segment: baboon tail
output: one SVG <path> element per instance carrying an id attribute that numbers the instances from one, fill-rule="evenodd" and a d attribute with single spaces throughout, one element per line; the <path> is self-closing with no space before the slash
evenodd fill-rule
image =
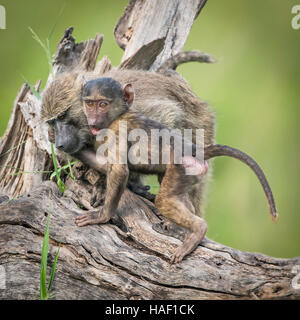
<path id="1" fill-rule="evenodd" d="M 264 173 L 260 167 L 255 160 L 245 153 L 237 149 L 224 145 L 215 144 L 217 145 L 210 145 L 204 148 L 204 159 L 207 160 L 214 157 L 223 156 L 227 156 L 238 159 L 249 166 L 254 172 L 259 180 L 261 184 L 268 202 L 269 210 L 272 220 L 276 222 L 278 215 L 276 207 L 275 202 L 271 188 Z"/>

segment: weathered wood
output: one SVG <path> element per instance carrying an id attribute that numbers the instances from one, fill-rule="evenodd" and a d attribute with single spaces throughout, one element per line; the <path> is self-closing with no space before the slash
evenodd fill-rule
<path id="1" fill-rule="evenodd" d="M 6 131 L 1 141 L 0 148 L 0 188 L 1 192 L 9 196 L 14 197 L 20 194 L 27 193 L 34 185 L 38 185 L 42 181 L 41 174 L 18 174 L 18 172 L 35 172 L 43 170 L 45 169 L 47 155 L 38 146 L 38 140 L 33 136 L 33 132 L 35 129 L 40 127 L 39 122 L 37 117 L 35 117 L 35 122 L 31 124 L 32 126 L 27 125 L 26 115 L 30 115 L 32 111 L 29 103 L 25 117 L 21 110 L 21 106 L 20 105 L 28 99 L 35 100 L 36 98 L 31 94 L 28 86 L 24 83 L 14 103 L 12 114 Z"/>
<path id="2" fill-rule="evenodd" d="M 74 28 L 70 27 L 65 31 L 64 35 L 60 41 L 57 48 L 53 61 L 54 73 L 59 73 L 69 71 L 74 69 L 90 71 L 94 70 L 96 62 L 103 40 L 103 35 L 97 34 L 95 39 L 91 39 L 85 42 L 75 43 L 75 40 L 72 35 Z"/>
<path id="3" fill-rule="evenodd" d="M 173 249 L 181 242 L 177 239 L 160 234 L 153 230 L 152 225 L 160 221 L 145 202 L 127 190 L 122 198 L 118 213 L 120 218 L 113 222 L 120 227 L 110 224 L 77 228 L 73 220 L 82 212 L 69 198 L 63 197 L 54 183 L 46 182 L 45 184 L 26 196 L 0 206 L 0 262 L 6 269 L 6 291 L 0 290 L 0 298 L 23 298 L 32 299 L 39 296 L 39 272 L 42 238 L 46 223 L 45 213 L 50 212 L 50 235 L 51 241 L 49 262 L 53 261 L 57 248 L 61 246 L 54 289 L 57 299 L 249 299 L 300 298 L 300 292 L 292 288 L 291 281 L 295 275 L 292 272 L 293 267 L 300 264 L 300 258 L 292 259 L 277 259 L 258 254 L 251 254 L 232 249 L 213 242 L 206 239 L 194 252 L 178 265 L 171 265 L 168 261 Z"/>
<path id="4" fill-rule="evenodd" d="M 50 212 L 50 244 L 49 265 L 53 261 L 57 248 L 61 247 L 53 289 L 56 299 L 279 299 L 300 299 L 300 293 L 290 284 L 294 277 L 293 268 L 300 265 L 300 258 L 290 259 L 278 259 L 255 253 L 248 253 L 235 250 L 205 239 L 199 247 L 178 265 L 170 265 L 168 260 L 175 247 L 179 245 L 184 232 L 177 227 L 167 235 L 163 233 L 160 220 L 152 203 L 126 190 L 122 198 L 116 215 L 109 224 L 79 228 L 74 223 L 76 216 L 83 213 L 82 207 L 89 209 L 102 204 L 105 194 L 105 181 L 103 176 L 79 163 L 72 169 L 76 180 L 65 178 L 67 190 L 63 196 L 56 185 L 48 180 L 49 174 L 40 172 L 53 170 L 45 125 L 39 123 L 40 101 L 30 91 L 28 86 L 24 85 L 18 94 L 7 130 L 0 143 L 0 265 L 4 267 L 6 289 L 0 289 L 0 299 L 35 299 L 39 297 L 39 275 L 42 241 L 46 223 L 46 214 Z M 126 49 L 120 68 L 151 68 L 155 70 L 172 55 L 181 50 L 193 21 L 190 17 L 196 17 L 206 1 L 196 0 L 181 1 L 177 0 L 161 1 L 154 6 L 152 1 L 133 0 L 120 20 L 115 32 L 119 44 Z M 77 44 L 72 36 L 73 28 L 68 28 L 58 46 L 54 59 L 54 75 L 61 72 L 75 70 L 94 71 L 99 76 L 112 68 L 110 61 L 106 56 L 96 65 L 96 61 L 103 37 L 99 35 L 93 40 Z M 35 174 L 12 175 L 19 170 L 34 172 Z M 150 21 L 159 23 L 156 27 L 150 28 Z M 147 54 L 153 44 L 155 49 Z M 16 198 L 8 200 L 6 195 Z M 159 57 L 155 58 L 163 47 Z M 165 37 L 165 44 L 160 40 Z M 50 74 L 48 81 L 53 81 Z"/>
<path id="5" fill-rule="evenodd" d="M 105 56 L 98 62 L 94 70 L 95 73 L 100 75 L 105 73 L 109 71 L 112 67 L 111 62 L 108 57 Z"/>
<path id="6" fill-rule="evenodd" d="M 146 45 L 155 40 L 161 38 L 166 38 L 165 45 L 161 53 L 151 67 L 152 70 L 157 70 L 160 65 L 168 58 L 182 51 L 188 35 L 195 19 L 198 15 L 206 2 L 206 0 L 188 0 L 184 1 L 178 0 L 166 0 L 162 1 L 158 0 L 147 1 L 139 0 L 132 0 L 119 20 L 114 32 L 116 41 L 121 48 L 125 50 L 122 60 L 123 62 L 136 53 L 142 46 Z"/>
<path id="7" fill-rule="evenodd" d="M 143 46 L 132 56 L 120 64 L 119 68 L 122 69 L 130 69 L 149 70 L 152 65 L 157 57 L 161 52 L 164 46 L 165 42 L 165 38 L 161 38 L 163 39 L 157 39 Z"/>
<path id="8" fill-rule="evenodd" d="M 177 66 L 181 64 L 189 62 L 195 61 L 203 63 L 215 63 L 216 61 L 214 58 L 207 54 L 199 51 L 184 51 L 186 52 L 181 52 L 175 55 L 160 66 L 157 70 L 157 72 L 163 73 L 168 71 L 171 70 L 176 70 Z"/>

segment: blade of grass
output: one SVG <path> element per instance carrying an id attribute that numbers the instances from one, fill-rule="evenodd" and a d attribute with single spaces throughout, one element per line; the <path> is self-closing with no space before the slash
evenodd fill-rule
<path id="1" fill-rule="evenodd" d="M 22 142 L 16 146 L 12 148 L 11 148 L 7 151 L 4 153 L 0 154 L 0 158 L 4 156 L 12 151 L 16 149 L 23 144 L 27 142 L 25 141 Z"/>
<path id="2" fill-rule="evenodd" d="M 20 171 L 22 170 L 19 171 L 14 173 L 8 174 L 12 176 L 16 176 L 24 174 L 39 174 L 43 173 L 43 174 L 47 173 L 51 173 L 51 171 L 31 171 L 33 172 L 27 171 Z"/>
<path id="3" fill-rule="evenodd" d="M 66 187 L 62 180 L 59 178 L 57 181 L 57 183 L 59 187 L 63 194 L 66 190 Z"/>
<path id="4" fill-rule="evenodd" d="M 72 180 L 74 181 L 75 179 L 72 169 L 72 166 L 77 163 L 79 162 L 77 161 L 70 162 L 69 158 L 68 160 L 68 163 L 67 168 L 69 169 L 69 173 L 68 173 Z"/>
<path id="5" fill-rule="evenodd" d="M 60 172 L 57 166 L 57 163 L 55 155 L 54 150 L 53 144 L 51 142 L 52 161 L 53 159 L 54 168 L 56 175 L 57 183 L 60 189 L 63 193 L 65 192 L 66 188 L 60 177 Z"/>
<path id="6" fill-rule="evenodd" d="M 46 227 L 46 230 L 44 236 L 42 249 L 41 262 L 40 284 L 40 299 L 42 300 L 46 300 L 48 299 L 48 295 L 46 281 L 47 260 L 48 256 L 49 240 L 49 229 L 50 213 L 48 212 Z"/>
<path id="7" fill-rule="evenodd" d="M 52 26 L 49 32 L 47 40 L 48 39 L 50 41 L 54 32 L 55 29 L 60 18 L 61 17 L 64 10 L 66 6 L 66 2 L 65 1 L 56 19 L 54 24 Z M 50 46 L 49 47 L 50 49 Z"/>
<path id="8" fill-rule="evenodd" d="M 54 277 L 55 272 L 58 259 L 59 255 L 60 247 L 59 247 L 56 254 L 53 264 L 50 277 L 48 288 L 48 293 L 51 289 Z"/>
<path id="9" fill-rule="evenodd" d="M 55 155 L 54 150 L 53 144 L 51 142 L 51 148 L 52 158 L 54 166 L 55 171 L 58 175 L 58 169 Z"/>
<path id="10" fill-rule="evenodd" d="M 26 174 L 25 173 L 31 174 L 40 173 L 52 173 L 52 171 L 22 171 L 20 168 L 12 166 L 6 165 L 8 166 L 0 165 L 0 168 L 7 168 L 11 169 L 20 170 L 16 173 L 21 173 L 24 174 L 22 173 Z"/>
<path id="11" fill-rule="evenodd" d="M 31 91 L 36 97 L 37 98 L 40 100 L 41 100 L 41 96 L 29 82 L 23 75 L 21 75 L 24 81 L 29 87 Z"/>
<path id="12" fill-rule="evenodd" d="M 70 162 L 68 159 L 68 164 L 62 167 L 57 170 L 60 176 L 61 174 L 61 172 L 64 171 L 73 179 L 71 180 L 75 180 L 75 178 L 72 171 L 72 166 L 77 163 L 79 162 L 77 161 Z M 57 173 L 55 171 L 51 174 L 50 178 L 51 182 L 55 176 L 56 178 Z M 67 170 L 68 168 L 69 170 L 69 171 Z"/>
<path id="13" fill-rule="evenodd" d="M 12 176 L 17 176 L 21 174 L 39 174 L 52 173 L 52 171 L 23 171 L 19 168 L 11 166 L 6 166 L 0 165 L 0 168 L 6 168 L 15 170 L 19 170 L 16 172 L 8 174 Z"/>
<path id="14" fill-rule="evenodd" d="M 43 42 L 31 27 L 29 27 L 29 29 L 33 37 L 33 39 L 37 41 L 40 46 L 41 46 L 44 51 L 46 55 L 49 68 L 49 71 L 52 75 L 54 79 L 54 77 L 52 63 L 52 59 L 50 49 L 48 45 L 43 43 Z M 48 40 L 47 41 L 48 43 Z"/>
<path id="15" fill-rule="evenodd" d="M 44 51 L 46 55 L 47 60 L 49 69 L 49 73 L 52 75 L 52 79 L 54 79 L 54 74 L 52 62 L 51 46 L 50 41 L 54 32 L 58 22 L 65 8 L 66 4 L 66 2 L 64 2 L 64 4 L 61 9 L 55 21 L 50 30 L 47 38 L 46 39 L 46 43 L 43 43 L 43 42 L 34 30 L 30 27 L 29 28 L 34 40 L 36 40 L 40 46 L 41 46 Z"/>
<path id="16" fill-rule="evenodd" d="M 54 79 L 54 74 L 52 62 L 51 48 L 50 43 L 50 39 L 47 38 L 46 40 L 47 48 L 47 57 L 49 68 L 50 74 L 52 75 L 52 79 Z"/>
<path id="17" fill-rule="evenodd" d="M 60 175 L 61 173 L 61 169 L 62 168 L 58 169 L 58 172 L 54 171 L 51 175 L 50 177 L 50 181 L 51 181 L 58 175 L 56 174 Z"/>
<path id="18" fill-rule="evenodd" d="M 37 41 L 47 54 L 47 48 L 40 38 L 39 37 L 31 27 L 28 27 L 33 37 L 33 39 Z"/>
<path id="19" fill-rule="evenodd" d="M 66 2 L 65 2 L 60 11 L 56 19 L 54 24 L 52 26 L 49 32 L 48 36 L 46 40 L 47 49 L 47 53 L 48 63 L 52 64 L 51 65 L 51 71 L 52 77 L 54 80 L 54 75 L 52 62 L 51 47 L 50 41 L 54 32 L 58 22 L 63 12 L 66 5 Z"/>

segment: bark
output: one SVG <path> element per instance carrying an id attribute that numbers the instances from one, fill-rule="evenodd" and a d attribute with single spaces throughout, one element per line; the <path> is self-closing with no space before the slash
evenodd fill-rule
<path id="1" fill-rule="evenodd" d="M 6 132 L 0 143 L 0 266 L 2 285 L 5 278 L 5 289 L 0 286 L 0 299 L 34 299 L 39 297 L 39 285 L 41 250 L 46 223 L 46 215 L 50 212 L 50 243 L 48 260 L 51 267 L 57 247 L 61 247 L 53 289 L 56 299 L 255 299 L 300 298 L 300 293 L 291 284 L 295 276 L 294 272 L 300 263 L 300 258 L 288 259 L 278 259 L 255 253 L 247 253 L 218 244 L 206 238 L 197 249 L 178 265 L 169 265 L 169 257 L 184 236 L 184 231 L 176 226 L 167 234 L 162 230 L 161 221 L 152 203 L 132 193 L 127 189 L 122 197 L 118 210 L 109 224 L 79 228 L 74 223 L 75 218 L 96 203 L 100 204 L 104 199 L 105 181 L 104 176 L 79 163 L 74 168 L 75 181 L 66 176 L 67 193 L 62 194 L 55 183 L 49 181 L 49 174 L 53 169 L 45 126 L 39 122 L 40 101 L 25 83 L 17 96 Z M 197 17 L 206 1 L 196 0 L 183 1 L 175 0 L 156 1 L 153 7 L 153 1 L 132 0 L 114 30 L 117 41 L 125 51 L 120 68 L 136 68 L 157 70 L 169 57 L 179 53 L 182 49 L 193 21 L 190 17 Z M 83 43 L 77 44 L 72 36 L 73 28 L 68 28 L 58 46 L 54 59 L 54 74 L 78 68 L 84 70 L 95 70 L 99 75 L 113 67 L 106 56 L 96 65 L 96 60 L 104 37 L 100 35 Z M 39 90 L 40 81 L 34 89 Z M 50 75 L 48 81 L 53 81 Z"/>
<path id="2" fill-rule="evenodd" d="M 115 37 L 118 44 L 121 48 L 125 50 L 122 60 L 123 61 L 134 55 L 141 47 L 157 39 L 166 38 L 164 48 L 151 67 L 151 70 L 157 70 L 160 65 L 167 59 L 183 50 L 184 45 L 195 18 L 197 17 L 207 0 L 190 0 L 186 1 L 176 0 L 168 0 L 164 1 L 156 0 L 151 1 L 135 0 L 131 0 L 129 5 L 120 19 L 115 29 Z"/>

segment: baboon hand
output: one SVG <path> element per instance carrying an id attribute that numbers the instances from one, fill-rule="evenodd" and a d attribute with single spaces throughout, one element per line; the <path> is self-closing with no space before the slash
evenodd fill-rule
<path id="1" fill-rule="evenodd" d="M 127 186 L 129 190 L 138 195 L 154 203 L 155 195 L 148 192 L 150 190 L 150 186 L 146 186 L 136 183 L 134 183 L 129 181 Z"/>
<path id="2" fill-rule="evenodd" d="M 75 222 L 78 227 L 82 227 L 88 225 L 98 224 L 102 224 L 108 222 L 110 219 L 110 215 L 106 214 L 105 213 L 103 210 L 99 210 L 95 211 L 90 211 L 80 216 L 75 219 Z"/>

